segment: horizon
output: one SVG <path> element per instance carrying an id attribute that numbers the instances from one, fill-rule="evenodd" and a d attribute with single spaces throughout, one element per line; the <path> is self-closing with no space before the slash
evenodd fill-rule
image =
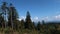
<path id="1" fill-rule="evenodd" d="M 43 21 L 41 20 L 48 21 L 60 21 L 60 0 L 14 0 L 16 1 L 12 0 L 0 0 L 0 4 L 2 4 L 3 1 L 4 3 L 4 1 L 8 3 L 12 3 L 14 5 L 18 12 L 19 16 L 19 20 L 27 18 L 26 17 L 26 12 L 29 11 L 31 16 L 32 21 Z"/>

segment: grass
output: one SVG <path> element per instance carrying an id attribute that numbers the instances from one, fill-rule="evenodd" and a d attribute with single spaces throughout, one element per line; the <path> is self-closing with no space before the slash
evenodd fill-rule
<path id="1" fill-rule="evenodd" d="M 13 30 L 10 28 L 3 28 L 5 29 L 0 28 L 0 34 L 38 34 L 38 31 L 37 30 L 33 30 L 25 29 L 20 29 L 17 31 Z"/>

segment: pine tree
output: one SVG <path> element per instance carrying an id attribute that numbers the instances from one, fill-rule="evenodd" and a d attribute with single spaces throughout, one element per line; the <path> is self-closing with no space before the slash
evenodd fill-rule
<path id="1" fill-rule="evenodd" d="M 17 24 L 18 19 L 18 15 L 17 11 L 13 5 L 11 3 L 9 9 L 10 10 L 8 16 L 9 14 L 8 19 L 8 26 L 12 27 L 13 28 L 17 28 L 18 22 Z"/>
<path id="2" fill-rule="evenodd" d="M 25 28 L 32 29 L 33 27 L 32 20 L 31 22 L 31 17 L 29 11 L 27 11 L 27 13 L 25 23 Z"/>

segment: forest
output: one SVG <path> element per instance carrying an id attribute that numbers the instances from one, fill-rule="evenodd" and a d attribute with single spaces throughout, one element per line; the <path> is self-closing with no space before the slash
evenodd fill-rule
<path id="1" fill-rule="evenodd" d="M 9 5 L 7 2 L 3 2 L 1 6 L 0 7 L 0 34 L 60 34 L 60 22 L 51 22 L 45 23 L 45 21 L 43 19 L 42 22 L 38 21 L 37 26 L 35 22 L 31 20 L 31 16 L 29 11 L 27 11 L 25 21 L 24 19 L 20 20 L 19 19 L 18 21 L 19 17 L 18 13 L 16 9 L 11 2 Z M 41 25 L 41 23 L 42 23 L 42 24 Z"/>

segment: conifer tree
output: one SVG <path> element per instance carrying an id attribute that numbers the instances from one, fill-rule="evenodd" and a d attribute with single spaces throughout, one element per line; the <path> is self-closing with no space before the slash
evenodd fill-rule
<path id="1" fill-rule="evenodd" d="M 40 25 L 41 27 L 40 21 L 38 21 L 37 28 L 39 31 L 40 29 Z"/>
<path id="2" fill-rule="evenodd" d="M 18 24 L 17 22 L 18 20 L 18 15 L 17 11 L 13 5 L 11 4 L 10 3 L 9 11 L 8 16 L 9 14 L 8 19 L 8 25 L 13 28 L 17 28 Z"/>
<path id="3" fill-rule="evenodd" d="M 33 28 L 35 31 L 36 27 L 35 22 L 33 22 Z"/>
<path id="4" fill-rule="evenodd" d="M 32 29 L 33 27 L 32 20 L 31 22 L 31 17 L 29 11 L 27 11 L 27 13 L 25 23 L 25 28 Z"/>
<path id="5" fill-rule="evenodd" d="M 22 18 L 20 25 L 21 29 L 24 29 L 24 20 Z"/>
<path id="6" fill-rule="evenodd" d="M 8 3 L 4 2 L 3 3 L 1 6 L 3 18 L 4 18 L 5 22 L 4 23 L 6 24 L 4 24 L 6 28 L 7 22 L 7 17 L 6 19 L 7 15 L 6 16 L 7 12 L 6 14 L 7 10 L 7 4 Z"/>

